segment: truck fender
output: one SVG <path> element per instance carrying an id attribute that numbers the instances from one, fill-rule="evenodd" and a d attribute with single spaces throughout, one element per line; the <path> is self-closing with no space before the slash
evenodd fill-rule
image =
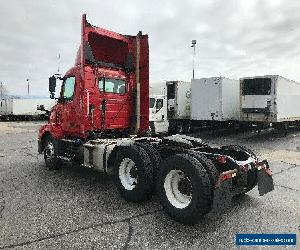
<path id="1" fill-rule="evenodd" d="M 61 128 L 58 126 L 53 126 L 49 124 L 44 125 L 46 126 L 41 127 L 41 128 L 39 131 L 38 148 L 38 152 L 41 153 L 43 152 L 44 148 L 45 137 L 46 138 L 48 137 L 46 136 L 51 136 L 55 139 L 58 139 L 64 137 L 62 136 L 63 134 Z"/>

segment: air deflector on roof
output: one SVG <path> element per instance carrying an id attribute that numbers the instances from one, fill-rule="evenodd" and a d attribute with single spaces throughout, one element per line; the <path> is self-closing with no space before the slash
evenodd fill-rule
<path id="1" fill-rule="evenodd" d="M 85 53 L 86 63 L 96 63 L 103 66 L 122 68 L 124 68 L 127 63 L 129 56 L 128 44 L 126 42 L 112 38 L 101 35 L 91 32 L 88 36 L 88 42 L 84 45 L 84 49 Z"/>

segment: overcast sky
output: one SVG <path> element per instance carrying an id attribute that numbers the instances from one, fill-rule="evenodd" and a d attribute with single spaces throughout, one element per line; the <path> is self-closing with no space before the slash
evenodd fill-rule
<path id="1" fill-rule="evenodd" d="M 294 0 L 285 1 L 281 0 L 187 0 L 183 1 L 167 0 L 126 0 L 103 1 L 95 0 L 72 0 L 66 1 L 42 0 L 0 0 L 0 79 L 8 89 L 10 94 L 27 94 L 26 79 L 30 78 L 31 94 L 38 95 L 48 95 L 48 77 L 52 74 L 57 72 L 58 64 L 58 54 L 61 53 L 60 69 L 63 73 L 74 64 L 75 56 L 80 40 L 81 15 L 86 12 L 88 21 L 97 26 L 109 29 L 124 34 L 130 34 L 134 35 L 140 30 L 149 34 L 150 54 L 150 79 L 152 83 L 175 79 L 189 81 L 192 76 L 192 56 L 191 39 L 197 39 L 195 69 L 195 78 L 214 76 L 225 76 L 236 79 L 246 76 L 272 74 L 278 74 L 300 82 L 300 1 Z"/>

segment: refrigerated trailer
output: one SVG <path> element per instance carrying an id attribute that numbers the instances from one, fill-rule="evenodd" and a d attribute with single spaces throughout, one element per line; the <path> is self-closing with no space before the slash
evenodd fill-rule
<path id="1" fill-rule="evenodd" d="M 241 120 L 243 121 L 260 125 L 267 124 L 271 124 L 275 127 L 291 123 L 299 123 L 300 119 L 300 83 L 288 79 L 278 75 L 268 75 L 264 76 L 259 76 L 240 78 L 240 108 Z"/>
<path id="2" fill-rule="evenodd" d="M 0 100 L 0 116 L 1 120 L 23 120 L 43 118 L 47 116 L 47 112 L 55 105 L 55 101 L 51 99 L 45 98 L 35 98 L 31 99 L 19 98 L 8 98 Z"/>
<path id="3" fill-rule="evenodd" d="M 191 120 L 196 121 L 207 121 L 218 122 L 239 121 L 239 80 L 230 79 L 225 77 L 212 77 L 210 78 L 193 79 L 192 81 L 191 94 L 192 92 L 191 105 Z"/>

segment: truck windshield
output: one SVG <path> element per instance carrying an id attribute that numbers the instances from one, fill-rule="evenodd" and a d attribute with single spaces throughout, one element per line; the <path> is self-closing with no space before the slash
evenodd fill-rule
<path id="1" fill-rule="evenodd" d="M 156 104 L 156 111 L 159 111 L 163 106 L 163 99 L 157 99 Z"/>
<path id="2" fill-rule="evenodd" d="M 124 94 L 126 91 L 126 84 L 124 80 L 118 79 L 104 78 L 100 78 L 98 81 L 98 86 L 101 92 L 111 93 Z M 104 87 L 105 85 L 105 89 L 104 91 Z"/>
<path id="3" fill-rule="evenodd" d="M 150 108 L 154 108 L 155 100 L 155 98 L 150 98 L 150 106 L 149 104 Z"/>
<path id="4" fill-rule="evenodd" d="M 242 91 L 243 95 L 270 95 L 271 93 L 271 79 L 269 78 L 256 78 L 252 79 L 244 79 L 243 82 L 243 87 Z"/>

